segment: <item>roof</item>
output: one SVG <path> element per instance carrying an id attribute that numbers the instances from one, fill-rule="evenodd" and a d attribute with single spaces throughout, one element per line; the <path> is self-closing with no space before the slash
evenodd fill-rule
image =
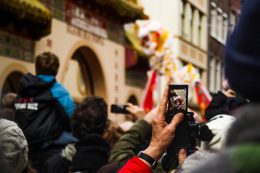
<path id="1" fill-rule="evenodd" d="M 138 0 L 96 0 L 99 4 L 108 6 L 114 9 L 119 16 L 125 17 L 133 19 L 148 19 L 148 17 L 144 12 L 143 8 L 139 2 Z"/>
<path id="2" fill-rule="evenodd" d="M 0 3 L 0 12 L 3 14 L 1 18 L 0 23 L 1 27 L 11 26 L 9 25 L 11 24 L 15 26 L 14 28 L 22 28 L 26 30 L 26 33 L 22 33 L 34 39 L 38 39 L 49 34 L 51 30 L 51 23 L 52 15 L 50 11 L 38 0 L 1 0 Z M 15 30 L 20 33 L 19 29 Z"/>

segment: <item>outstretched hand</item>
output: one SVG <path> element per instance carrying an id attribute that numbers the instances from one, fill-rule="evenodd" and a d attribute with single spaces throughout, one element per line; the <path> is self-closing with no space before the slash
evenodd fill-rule
<path id="1" fill-rule="evenodd" d="M 145 115 L 145 113 L 144 109 L 136 105 L 134 105 L 131 103 L 127 103 L 127 105 L 126 109 L 130 114 L 134 116 L 135 119 L 143 119 Z"/>

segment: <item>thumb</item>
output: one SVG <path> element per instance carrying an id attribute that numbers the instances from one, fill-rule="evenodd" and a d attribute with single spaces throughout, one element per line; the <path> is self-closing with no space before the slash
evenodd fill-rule
<path id="1" fill-rule="evenodd" d="M 187 158 L 187 154 L 185 149 L 180 149 L 178 155 L 179 165 L 183 164 L 186 158 Z"/>

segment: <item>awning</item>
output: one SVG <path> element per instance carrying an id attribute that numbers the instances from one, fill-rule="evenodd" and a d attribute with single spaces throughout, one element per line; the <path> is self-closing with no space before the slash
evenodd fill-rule
<path id="1" fill-rule="evenodd" d="M 138 2 L 138 0 L 97 0 L 97 2 L 103 5 L 106 5 L 111 7 L 116 11 L 119 16 L 126 17 L 134 20 L 137 19 L 148 19 L 148 17 L 144 12 L 143 8 Z"/>
<path id="2" fill-rule="evenodd" d="M 8 30 L 11 29 L 15 30 L 15 32 L 19 32 L 20 34 L 25 35 L 33 39 L 38 39 L 51 33 L 51 21 L 52 17 L 51 13 L 40 1 L 36 0 L 0 0 L 0 27 Z"/>

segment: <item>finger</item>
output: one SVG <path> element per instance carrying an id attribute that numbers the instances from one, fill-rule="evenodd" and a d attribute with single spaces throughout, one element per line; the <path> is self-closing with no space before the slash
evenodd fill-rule
<path id="1" fill-rule="evenodd" d="M 126 110 L 131 113 L 133 114 L 135 111 L 136 110 L 132 107 L 128 106 L 127 108 L 126 106 Z"/>
<path id="2" fill-rule="evenodd" d="M 164 118 L 165 110 L 167 105 L 168 95 L 169 85 L 167 84 L 164 91 L 163 97 L 160 104 L 158 111 L 159 116 L 163 116 Z"/>
<path id="3" fill-rule="evenodd" d="M 179 165 L 183 164 L 186 158 L 187 158 L 187 154 L 185 149 L 180 149 L 178 155 Z"/>
<path id="4" fill-rule="evenodd" d="M 157 114 L 156 113 L 158 112 L 158 105 L 157 107 L 152 109 L 151 111 L 146 114 L 146 116 L 151 116 L 149 115 L 153 116 Z"/>
<path id="5" fill-rule="evenodd" d="M 170 124 L 167 126 L 171 127 L 169 128 L 175 131 L 178 125 L 183 121 L 184 117 L 183 113 L 179 113 L 175 115 L 172 120 Z"/>
<path id="6" fill-rule="evenodd" d="M 127 103 L 127 105 L 126 103 L 127 107 L 131 107 L 135 106 L 131 103 Z"/>

